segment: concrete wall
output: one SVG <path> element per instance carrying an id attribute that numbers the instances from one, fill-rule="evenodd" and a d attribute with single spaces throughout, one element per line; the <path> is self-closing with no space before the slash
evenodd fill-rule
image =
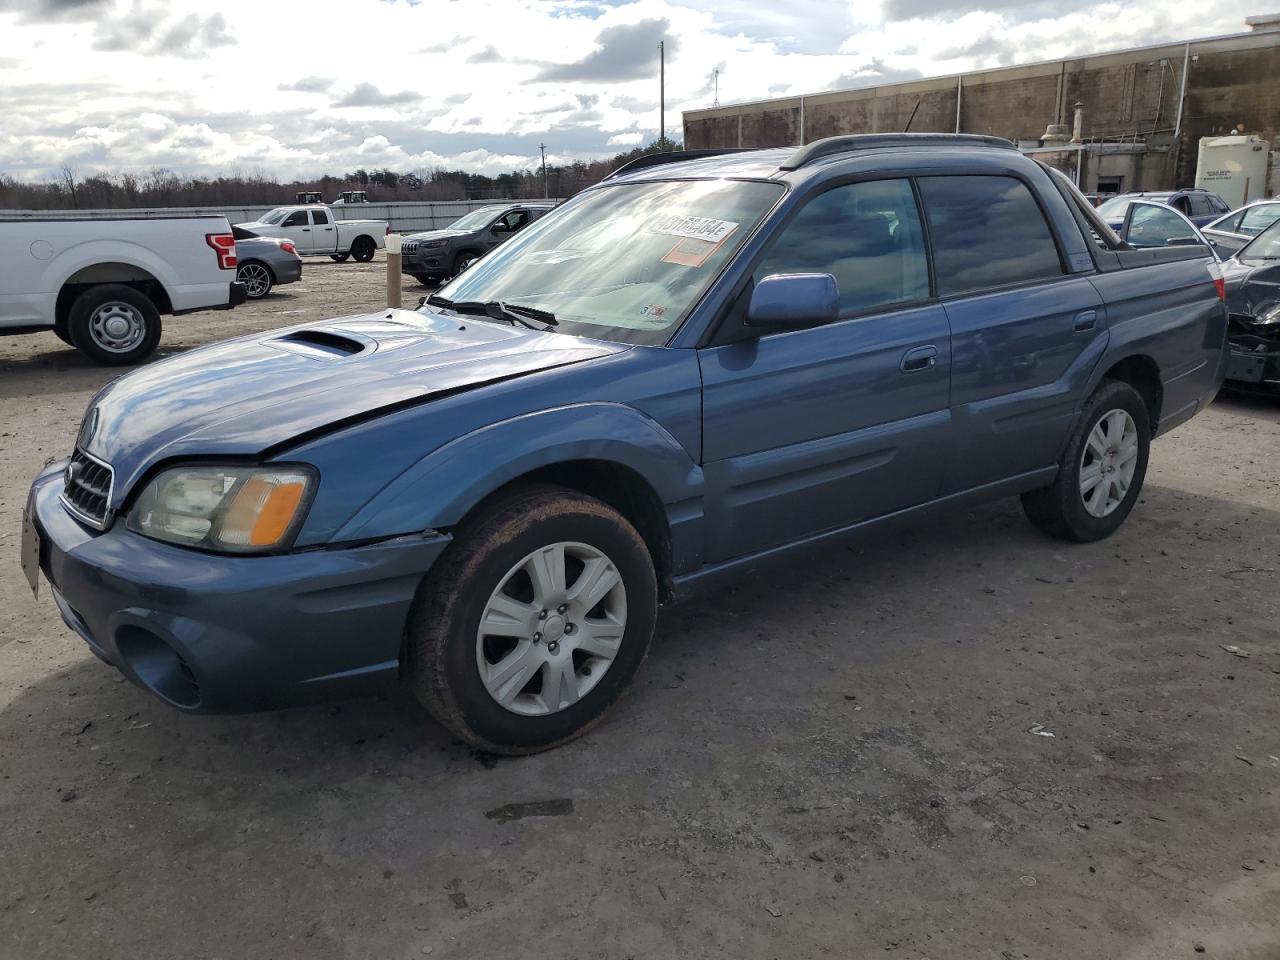
<path id="1" fill-rule="evenodd" d="M 1125 140 L 1147 145 L 1147 156 L 1133 164 L 1133 176 L 1144 181 L 1125 185 L 1127 189 L 1168 187 L 1193 184 L 1200 137 L 1228 134 L 1236 124 L 1272 142 L 1273 157 L 1280 158 L 1280 33 L 1257 33 L 1149 47 L 1121 52 L 907 82 L 866 89 L 837 91 L 685 112 L 683 137 L 687 148 L 786 146 L 843 134 L 904 131 L 910 118 L 910 131 L 957 131 L 964 132 L 996 135 L 1015 140 L 1038 140 L 1049 123 L 1072 124 L 1075 103 L 1084 105 L 1084 140 Z M 1280 190 L 1273 162 L 1269 193 Z M 1180 93 L 1186 73 L 1186 98 Z"/>
<path id="2" fill-rule="evenodd" d="M 376 219 L 389 221 L 392 232 L 405 233 L 445 227 L 470 210 L 489 205 L 515 201 L 491 200 L 487 201 L 454 201 L 374 203 L 332 207 L 338 219 Z M 274 206 L 249 206 L 245 207 L 206 207 L 76 210 L 0 210 L 0 218 L 58 219 L 139 217 L 143 218 L 219 214 L 226 216 L 231 223 L 253 221 Z"/>

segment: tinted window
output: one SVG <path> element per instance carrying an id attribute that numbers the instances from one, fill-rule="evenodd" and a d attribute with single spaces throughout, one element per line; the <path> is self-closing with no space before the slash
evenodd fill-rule
<path id="1" fill-rule="evenodd" d="M 1132 215 L 1128 224 L 1125 239 L 1135 247 L 1153 247 L 1164 246 L 1173 241 L 1199 242 L 1191 225 L 1183 218 L 1170 208 L 1154 204 L 1138 203 L 1133 206 Z"/>
<path id="2" fill-rule="evenodd" d="M 1249 208 L 1244 214 L 1240 221 L 1239 232 L 1251 236 L 1255 236 L 1280 217 L 1280 204 L 1266 204 Z"/>
<path id="3" fill-rule="evenodd" d="M 1196 216 L 1208 216 L 1213 214 L 1215 210 L 1207 195 L 1201 194 L 1194 194 L 1189 197 L 1191 215 Z"/>
<path id="4" fill-rule="evenodd" d="M 313 223 L 317 225 L 329 224 L 329 219 L 327 214 L 325 211 L 315 210 L 312 214 Z"/>
<path id="5" fill-rule="evenodd" d="M 859 313 L 887 305 L 920 301 L 929 298 L 928 270 L 919 215 L 909 180 L 887 180 L 852 184 L 832 189 L 810 200 L 772 241 L 770 247 L 753 275 L 756 282 L 773 274 L 828 273 L 834 276 L 839 288 L 841 313 Z"/>
<path id="6" fill-rule="evenodd" d="M 1040 208 L 1026 186 L 1015 178 L 998 176 L 925 177 L 919 181 L 929 226 L 939 296 L 955 295 L 984 289 L 1061 276 L 1063 271 L 1057 248 Z"/>
<path id="7" fill-rule="evenodd" d="M 307 211 L 296 211 L 289 215 L 282 225 L 283 227 L 300 226 L 305 226 L 308 224 Z"/>

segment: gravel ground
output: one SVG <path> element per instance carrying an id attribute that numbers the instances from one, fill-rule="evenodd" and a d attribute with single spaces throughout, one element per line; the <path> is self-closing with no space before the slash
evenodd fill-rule
<path id="1" fill-rule="evenodd" d="M 1040 537 L 1006 501 L 812 556 L 662 614 L 652 656 L 613 717 L 579 742 L 538 757 L 496 761 L 458 746 L 405 696 L 248 717 L 190 717 L 173 712 L 122 680 L 62 625 L 46 590 L 35 603 L 17 569 L 19 515 L 29 481 L 45 458 L 67 453 L 87 398 L 114 373 L 90 366 L 49 334 L 0 339 L 0 926 L 2 958 L 655 958 L 1063 958 L 1280 958 L 1280 403 L 1226 398 L 1155 446 L 1143 499 L 1120 534 L 1100 545 L 1070 546 Z M 161 346 L 166 352 L 273 326 L 364 310 L 382 303 L 382 266 L 310 260 L 303 280 L 256 305 L 170 320 Z M 425 291 L 407 281 L 406 303 Z"/>

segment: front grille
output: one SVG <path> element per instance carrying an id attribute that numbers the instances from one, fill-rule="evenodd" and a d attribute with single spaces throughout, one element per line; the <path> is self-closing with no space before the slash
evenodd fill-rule
<path id="1" fill-rule="evenodd" d="M 419 242 L 417 241 L 403 241 L 401 248 L 402 254 L 412 254 L 418 252 Z"/>
<path id="2" fill-rule="evenodd" d="M 65 508 L 78 519 L 98 529 L 105 529 L 108 524 L 108 508 L 113 480 L 112 468 L 76 448 L 64 473 L 64 489 L 61 500 Z"/>

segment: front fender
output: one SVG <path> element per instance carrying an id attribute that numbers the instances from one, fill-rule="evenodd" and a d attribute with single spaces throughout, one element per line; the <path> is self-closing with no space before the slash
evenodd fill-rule
<path id="1" fill-rule="evenodd" d="M 394 536 L 430 528 L 445 529 L 455 526 L 476 503 L 504 485 L 539 468 L 575 460 L 603 460 L 631 468 L 650 484 L 666 509 L 672 527 L 701 523 L 703 471 L 679 442 L 658 423 L 632 407 L 616 403 L 594 402 L 564 406 L 518 416 L 480 429 L 449 442 L 418 461 L 377 494 L 339 530 L 332 540 L 339 542 Z"/>

